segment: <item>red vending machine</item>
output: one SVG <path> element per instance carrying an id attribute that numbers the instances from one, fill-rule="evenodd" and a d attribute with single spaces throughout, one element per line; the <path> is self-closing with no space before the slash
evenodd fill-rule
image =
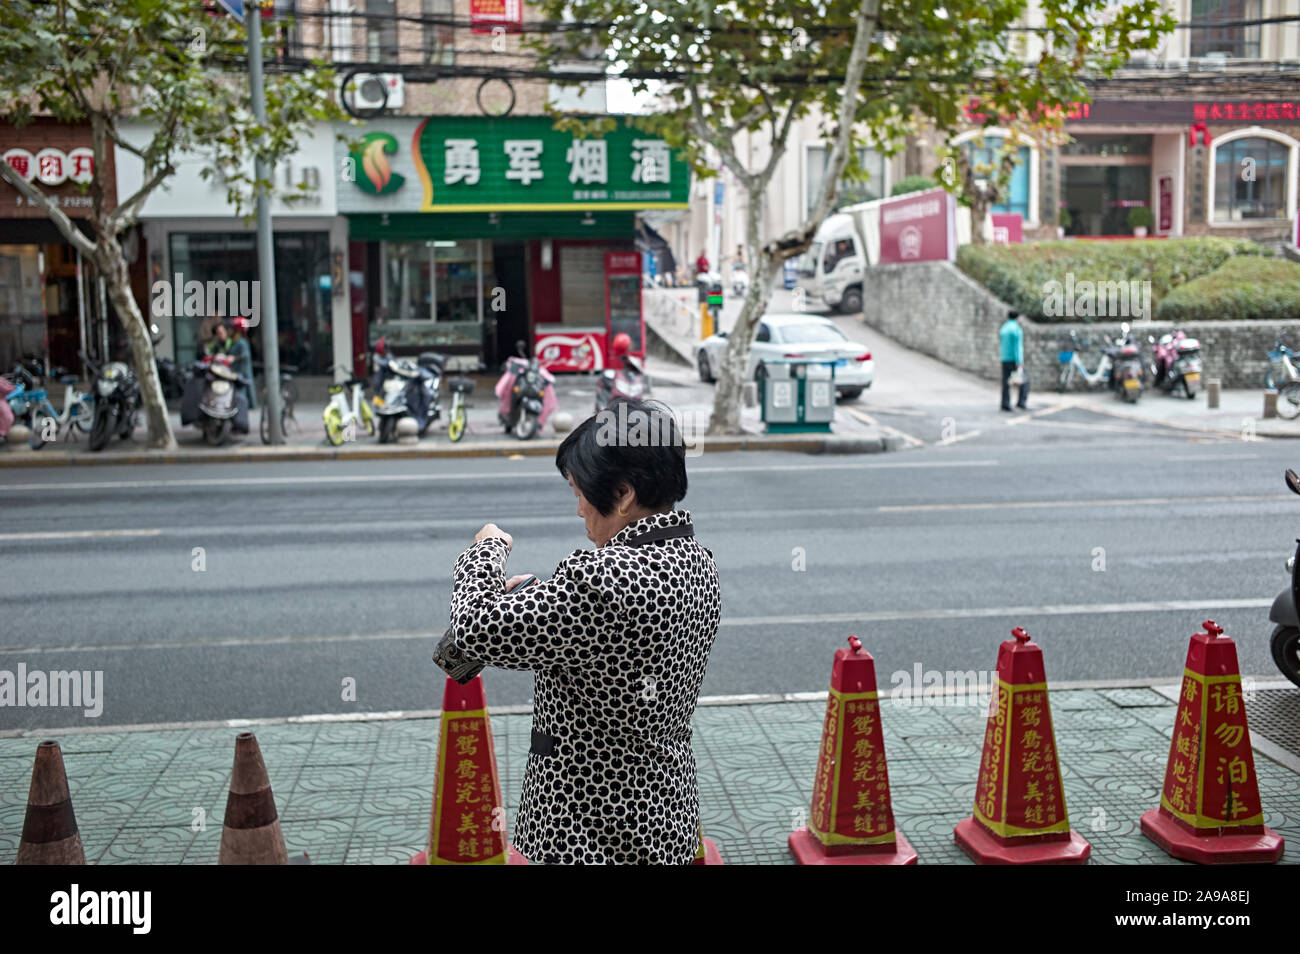
<path id="1" fill-rule="evenodd" d="M 642 272 L 641 252 L 606 252 L 605 259 L 606 299 L 606 355 L 612 354 L 613 339 L 620 333 L 626 333 L 631 340 L 630 354 L 644 361 L 645 355 L 645 334 L 642 310 L 641 281 Z"/>

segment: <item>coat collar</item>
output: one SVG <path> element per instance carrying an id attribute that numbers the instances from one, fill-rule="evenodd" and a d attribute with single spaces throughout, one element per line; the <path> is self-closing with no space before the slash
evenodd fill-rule
<path id="1" fill-rule="evenodd" d="M 605 546 L 611 546 L 623 544 L 629 539 L 647 531 L 660 528 L 674 527 L 692 523 L 690 512 L 685 510 L 673 510 L 665 513 L 654 514 L 636 521 L 621 530 L 612 537 Z"/>

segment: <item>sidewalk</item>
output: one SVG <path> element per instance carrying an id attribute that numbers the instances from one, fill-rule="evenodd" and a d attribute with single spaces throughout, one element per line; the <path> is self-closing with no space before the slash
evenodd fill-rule
<path id="1" fill-rule="evenodd" d="M 426 845 L 439 723 L 434 713 L 398 713 L 346 721 L 333 717 L 268 724 L 76 732 L 56 731 L 0 739 L 0 864 L 11 864 L 16 856 L 36 744 L 51 737 L 62 746 L 78 826 L 89 863 L 216 864 L 237 731 L 254 730 L 265 758 L 290 856 L 306 850 L 315 864 L 404 863 Z M 717 842 L 725 863 L 791 864 L 785 838 L 808 812 L 825 707 L 825 692 L 786 697 L 702 700 L 693 721 L 703 832 Z M 1091 843 L 1093 864 L 1178 864 L 1139 833 L 1138 817 L 1158 804 L 1174 720 L 1177 686 L 1165 687 L 1057 688 L 1050 698 L 1071 824 Z M 885 703 L 882 716 L 895 822 L 917 850 L 922 864 L 970 864 L 953 840 L 952 827 L 971 811 L 986 719 L 983 708 Z M 1282 863 L 1300 863 L 1300 758 L 1296 734 L 1300 719 L 1300 690 L 1263 683 L 1247 707 L 1266 824 L 1288 841 Z M 516 709 L 490 712 L 509 831 L 514 829 L 532 716 Z M 192 830 L 201 808 L 207 830 Z"/>
<path id="2" fill-rule="evenodd" d="M 517 455 L 552 455 L 564 435 L 555 433 L 553 416 L 540 436 L 523 442 L 505 433 L 498 421 L 493 377 L 478 376 L 467 411 L 465 436 L 455 444 L 447 438 L 446 395 L 443 416 L 416 445 L 381 444 L 360 430 L 357 440 L 336 448 L 326 441 L 322 419 L 324 403 L 298 403 L 283 447 L 262 446 L 259 435 L 261 408 L 249 412 L 250 434 L 236 436 L 226 447 L 207 447 L 198 429 L 180 426 L 178 410 L 172 409 L 171 418 L 178 449 L 170 453 L 147 449 L 145 427 L 138 427 L 131 441 L 115 440 L 100 453 L 88 452 L 85 434 L 70 442 L 52 443 L 35 452 L 25 443 L 0 443 L 0 467 L 82 464 L 258 461 L 406 457 L 455 457 Z M 882 438 L 880 431 L 850 414 L 838 412 L 830 434 L 765 434 L 758 408 L 742 408 L 743 436 L 704 438 L 712 406 L 713 387 L 699 382 L 694 370 L 651 358 L 648 364 L 653 396 L 678 412 L 689 447 L 699 438 L 705 451 L 772 450 L 811 452 L 871 453 L 895 448 L 897 442 Z M 596 377 L 586 375 L 560 375 L 556 383 L 558 411 L 569 414 L 576 425 L 594 412 Z"/>

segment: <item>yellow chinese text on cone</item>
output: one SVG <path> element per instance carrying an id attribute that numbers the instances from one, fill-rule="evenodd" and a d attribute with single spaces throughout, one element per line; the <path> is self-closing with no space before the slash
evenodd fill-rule
<path id="1" fill-rule="evenodd" d="M 918 854 L 894 825 L 873 657 L 863 649 L 858 636 L 849 636 L 850 649 L 838 649 L 835 654 L 809 825 L 790 834 L 788 845 L 798 864 L 916 864 Z"/>
<path id="2" fill-rule="evenodd" d="M 997 694 L 988 721 L 976 788 L 974 813 L 954 828 L 954 839 L 966 853 L 980 864 L 1084 864 L 1090 853 L 1090 843 L 1070 829 L 1055 740 L 1041 649 L 1021 627 L 1013 629 L 1013 639 L 1000 644 L 997 666 Z"/>
<path id="3" fill-rule="evenodd" d="M 1204 631 L 1191 636 L 1160 805 L 1141 816 L 1141 831 L 1173 857 L 1205 864 L 1269 863 L 1279 861 L 1284 849 L 1283 838 L 1263 825 L 1263 813 L 1255 769 L 1235 645 L 1212 619 L 1203 622 Z"/>

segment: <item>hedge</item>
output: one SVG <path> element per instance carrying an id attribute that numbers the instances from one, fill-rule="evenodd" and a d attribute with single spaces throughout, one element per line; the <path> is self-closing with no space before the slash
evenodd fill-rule
<path id="1" fill-rule="evenodd" d="M 1068 322 L 1088 319 L 1061 314 L 1049 315 L 1050 282 L 1064 286 L 1071 274 L 1075 285 L 1081 282 L 1149 282 L 1154 312 L 1176 288 L 1211 273 L 1236 256 L 1258 257 L 1269 254 L 1265 248 L 1249 240 L 1217 237 L 1196 237 L 1192 238 L 1109 241 L 1073 240 L 990 246 L 965 245 L 958 249 L 957 264 L 961 269 L 995 295 L 1032 319 L 1049 322 Z M 1093 316 L 1100 321 L 1112 316 L 1098 314 Z"/>
<path id="2" fill-rule="evenodd" d="M 1259 319 L 1264 320 L 1300 319 L 1300 264 L 1278 258 L 1234 257 L 1212 272 L 1180 285 L 1159 301 L 1154 311 L 1158 320 L 1171 321 Z"/>

